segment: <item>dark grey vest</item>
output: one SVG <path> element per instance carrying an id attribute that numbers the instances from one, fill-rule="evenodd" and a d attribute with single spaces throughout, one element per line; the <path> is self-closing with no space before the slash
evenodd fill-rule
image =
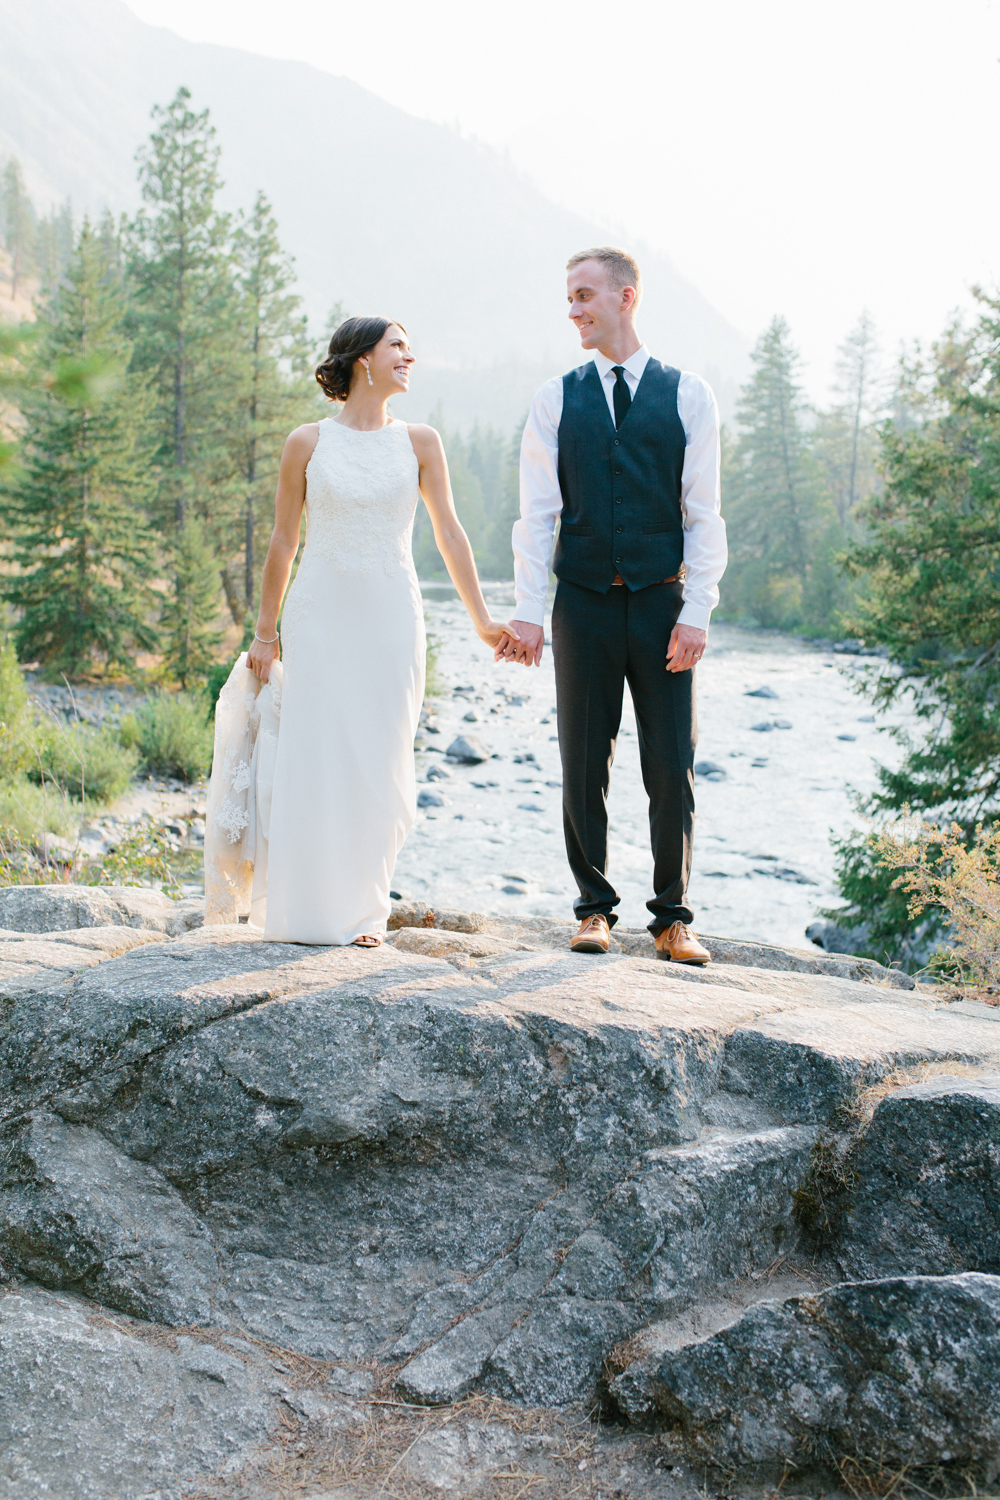
<path id="1" fill-rule="evenodd" d="M 552 567 L 557 577 L 603 593 L 609 590 L 617 572 L 631 589 L 641 589 L 679 572 L 683 559 L 681 480 L 687 438 L 676 407 L 680 372 L 650 357 L 621 427 L 616 432 L 598 372 L 592 361 L 563 376 L 563 410 L 558 432 L 558 476 L 563 502 L 561 524 Z"/>

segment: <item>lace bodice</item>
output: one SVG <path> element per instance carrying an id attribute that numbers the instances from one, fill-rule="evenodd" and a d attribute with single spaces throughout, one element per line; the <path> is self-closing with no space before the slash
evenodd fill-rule
<path id="1" fill-rule="evenodd" d="M 419 467 L 405 422 L 395 421 L 373 433 L 349 429 L 330 417 L 319 423 L 319 438 L 306 471 L 307 540 L 303 560 L 318 556 L 333 561 L 338 572 L 367 574 L 378 568 L 391 575 L 400 567 L 412 566 L 411 535 L 417 501 Z"/>

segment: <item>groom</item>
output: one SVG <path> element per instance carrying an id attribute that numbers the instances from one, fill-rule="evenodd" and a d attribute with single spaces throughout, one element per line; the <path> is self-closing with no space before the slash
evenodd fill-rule
<path id="1" fill-rule="evenodd" d="M 594 359 L 540 387 L 531 405 L 521 448 L 521 517 L 513 528 L 517 635 L 498 654 L 526 664 L 541 662 L 549 561 L 556 522 L 561 521 L 552 567 L 558 579 L 552 622 L 567 854 L 580 894 L 573 907 L 581 926 L 569 945 L 578 952 L 606 952 L 620 897 L 607 878 L 608 824 L 606 801 L 626 681 L 634 702 L 643 777 L 649 800 L 655 889 L 649 926 L 661 958 L 706 965 L 711 955 L 693 936 L 687 894 L 692 852 L 695 727 L 694 667 L 705 651 L 709 621 L 727 559 L 725 526 L 720 513 L 718 413 L 713 392 L 701 378 L 654 360 L 635 332 L 635 315 L 641 292 L 640 269 L 631 255 L 611 246 L 579 252 L 568 263 L 569 316 Z"/>

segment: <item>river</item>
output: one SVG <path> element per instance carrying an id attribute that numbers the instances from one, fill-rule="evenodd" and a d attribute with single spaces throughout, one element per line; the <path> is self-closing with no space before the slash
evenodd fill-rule
<path id="1" fill-rule="evenodd" d="M 850 795 L 874 787 L 877 762 L 896 763 L 900 752 L 856 686 L 872 658 L 844 656 L 787 636 L 753 633 L 715 623 L 698 674 L 699 766 L 709 761 L 719 769 L 696 777 L 697 816 L 691 893 L 696 931 L 806 946 L 805 929 L 823 907 L 837 903 L 831 838 L 857 823 Z M 566 864 L 561 827 L 560 777 L 551 650 L 537 669 L 494 663 L 450 587 L 426 583 L 424 593 L 428 630 L 435 642 L 440 690 L 433 702 L 432 729 L 418 736 L 417 772 L 420 791 L 441 794 L 445 805 L 421 809 L 397 865 L 394 889 L 409 897 L 464 909 L 570 917 L 575 890 Z M 629 926 L 646 925 L 652 866 L 634 720 L 628 691 L 610 787 L 610 876 L 621 892 L 620 919 Z M 456 765 L 443 754 L 455 736 L 469 731 L 482 741 L 492 758 L 480 765 Z M 487 585 L 491 611 L 501 619 L 513 612 L 513 595 L 508 585 Z M 429 770 L 445 766 L 451 776 L 427 781 Z M 747 696 L 763 687 L 776 696 Z"/>

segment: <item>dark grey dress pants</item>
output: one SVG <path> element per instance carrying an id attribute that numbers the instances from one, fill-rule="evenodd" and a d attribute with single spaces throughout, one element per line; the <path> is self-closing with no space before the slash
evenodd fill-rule
<path id="1" fill-rule="evenodd" d="M 628 681 L 634 704 L 643 781 L 648 795 L 655 895 L 647 904 L 653 916 L 648 929 L 655 935 L 675 921 L 692 922 L 686 893 L 690 874 L 694 809 L 693 770 L 696 730 L 693 672 L 673 673 L 664 670 L 669 639 L 683 602 L 682 582 L 661 583 L 633 592 L 619 584 L 603 594 L 560 579 L 553 608 L 552 633 L 563 784 L 564 829 L 569 862 L 580 892 L 573 908 L 579 921 L 600 912 L 614 925 L 620 896 L 607 878 L 608 848 L 607 794 L 622 710 L 624 683 Z"/>

